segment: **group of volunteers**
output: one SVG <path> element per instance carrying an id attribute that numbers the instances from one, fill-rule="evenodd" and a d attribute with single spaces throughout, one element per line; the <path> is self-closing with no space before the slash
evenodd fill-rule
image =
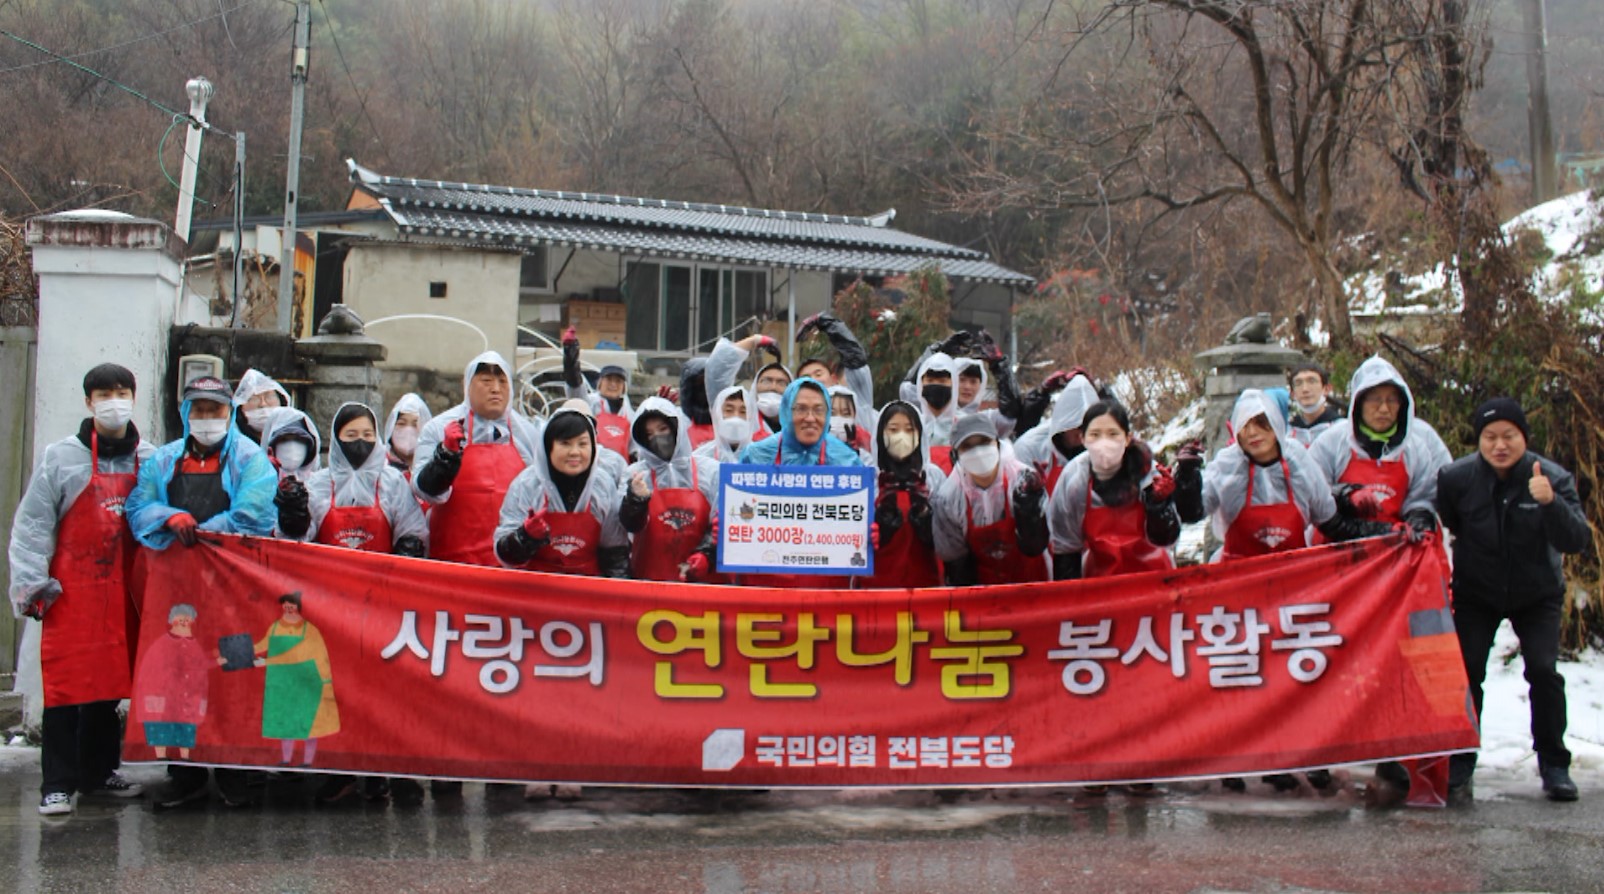
<path id="1" fill-rule="evenodd" d="M 1082 368 L 1054 372 L 1021 394 L 1006 357 L 987 333 L 958 332 L 926 349 L 890 399 L 877 404 L 867 353 L 842 321 L 822 313 L 801 323 L 798 342 L 818 332 L 835 356 L 806 358 L 793 370 L 767 335 L 719 341 L 708 357 L 687 361 L 675 388 L 633 402 L 628 369 L 606 365 L 592 383 L 581 371 L 577 332 L 563 334 L 563 370 L 569 398 L 542 419 L 521 412 L 510 365 L 491 351 L 465 365 L 462 402 L 434 416 L 417 395 L 405 395 L 384 417 L 356 402 L 339 407 L 324 437 L 279 384 L 253 369 L 234 386 L 208 376 L 187 383 L 181 407 L 183 436 L 159 448 L 142 440 L 130 420 L 136 392 L 132 373 L 111 363 L 96 367 L 83 380 L 88 419 L 41 455 L 12 532 L 10 594 L 18 613 L 40 619 L 45 702 L 41 814 L 70 813 L 73 793 L 133 796 L 141 789 L 118 774 L 118 702 L 129 695 L 136 629 L 128 579 L 135 550 L 193 546 L 205 531 L 282 538 L 445 561 L 555 573 L 779 588 L 976 586 L 1080 579 L 1171 569 L 1183 525 L 1207 520 L 1218 545 L 1209 561 L 1230 561 L 1397 531 L 1416 542 L 1446 527 L 1453 535 L 1455 617 L 1477 708 L 1494 629 L 1509 617 L 1520 637 L 1532 694 L 1533 732 L 1544 788 L 1556 800 L 1576 799 L 1565 748 L 1565 688 L 1555 666 L 1564 582 L 1558 553 L 1583 550 L 1590 535 L 1569 473 L 1526 447 L 1530 430 L 1520 406 L 1505 398 L 1488 401 L 1475 414 L 1478 451 L 1455 462 L 1436 432 L 1418 416 L 1409 387 L 1390 363 L 1372 356 L 1354 372 L 1345 415 L 1322 368 L 1310 363 L 1292 370 L 1288 389 L 1245 390 L 1230 417 L 1230 442 L 1206 462 L 1201 443 L 1185 444 L 1167 467 L 1135 433 L 1129 411 Z M 872 575 L 835 578 L 803 574 L 721 575 L 717 570 L 719 465 L 868 466 L 876 472 Z M 213 780 L 224 805 L 253 803 L 249 772 L 174 763 L 159 807 L 204 802 Z M 357 793 L 416 802 L 419 783 L 332 777 L 319 789 L 319 800 L 337 801 Z M 152 744 L 187 749 L 194 737 L 174 707 L 133 704 Z M 289 608 L 257 652 L 270 667 L 311 632 Z M 1452 784 L 1467 790 L 1475 755 L 1454 761 Z"/>

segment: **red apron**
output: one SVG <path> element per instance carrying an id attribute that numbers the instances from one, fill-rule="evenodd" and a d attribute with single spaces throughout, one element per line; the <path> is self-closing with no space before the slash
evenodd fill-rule
<path id="1" fill-rule="evenodd" d="M 635 580 L 680 581 L 679 567 L 695 550 L 701 541 L 710 521 L 711 509 L 707 500 L 695 485 L 698 481 L 694 457 L 691 461 L 691 479 L 693 486 L 688 488 L 657 488 L 655 471 L 652 475 L 653 490 L 648 503 L 646 525 L 634 537 L 631 555 L 631 574 Z"/>
<path id="2" fill-rule="evenodd" d="M 508 425 L 509 441 L 503 444 L 472 444 L 472 416 L 470 412 L 467 423 L 467 433 L 470 443 L 465 446 L 461 464 L 448 500 L 435 506 L 429 514 L 431 558 L 489 567 L 501 567 L 494 553 L 494 533 L 499 520 L 499 513 L 509 485 L 526 466 L 511 439 L 512 427 Z"/>
<path id="3" fill-rule="evenodd" d="M 124 516 L 124 500 L 136 485 L 137 471 L 133 473 L 101 474 L 98 468 L 98 434 L 91 434 L 91 479 L 61 519 L 49 572 L 63 589 L 42 622 L 41 659 L 45 707 L 53 707 L 127 698 L 131 690 L 134 645 L 137 641 L 138 611 L 129 591 L 135 542 Z"/>
<path id="4" fill-rule="evenodd" d="M 943 445 L 930 448 L 930 462 L 942 469 L 944 475 L 951 476 L 953 467 L 953 447 Z"/>
<path id="5" fill-rule="evenodd" d="M 905 490 L 894 493 L 896 504 L 905 521 L 889 539 L 883 539 L 874 556 L 876 572 L 871 576 L 853 578 L 854 589 L 888 589 L 933 587 L 941 585 L 941 567 L 932 547 L 919 539 L 907 518 L 911 502 L 911 494 Z"/>
<path id="6" fill-rule="evenodd" d="M 595 416 L 596 436 L 599 446 L 612 450 L 627 459 L 629 452 L 629 436 L 630 424 L 625 416 L 608 412 L 598 412 Z"/>
<path id="7" fill-rule="evenodd" d="M 687 432 L 693 450 L 710 441 L 716 437 L 716 429 L 714 425 L 710 424 L 693 424 L 688 427 Z"/>
<path id="8" fill-rule="evenodd" d="M 1083 578 L 1120 575 L 1156 570 L 1169 570 L 1175 567 L 1167 551 L 1151 543 L 1145 533 L 1145 508 L 1139 496 L 1123 507 L 1092 506 L 1093 479 L 1088 478 L 1085 515 L 1082 526 L 1082 538 L 1085 548 L 1082 570 Z"/>
<path id="9" fill-rule="evenodd" d="M 527 570 L 558 574 L 600 576 L 599 551 L 601 523 L 588 509 L 588 503 L 575 512 L 549 512 L 549 497 L 543 499 L 542 510 L 550 530 L 549 540 L 523 568 Z"/>
<path id="10" fill-rule="evenodd" d="M 336 507 L 335 502 L 335 484 L 331 471 L 330 480 L 331 491 L 329 508 L 319 526 L 316 542 L 323 544 L 373 552 L 390 553 L 392 546 L 392 528 L 379 502 L 379 486 L 376 481 L 373 504 L 369 506 Z"/>
<path id="11" fill-rule="evenodd" d="M 1409 472 L 1402 460 L 1385 461 L 1373 460 L 1361 451 L 1354 451 L 1338 482 L 1369 486 L 1383 497 L 1378 520 L 1395 523 L 1401 521 L 1403 505 L 1410 485 Z"/>
<path id="12" fill-rule="evenodd" d="M 1049 561 L 1045 553 L 1034 557 L 1027 557 L 1018 549 L 1017 532 L 1011 508 L 1011 493 L 1008 480 L 1005 474 L 1002 481 L 1004 496 L 1004 511 L 1002 517 L 988 525 L 976 527 L 973 523 L 972 507 L 966 499 L 965 505 L 968 548 L 975 561 L 976 579 L 979 585 L 986 586 L 1047 581 L 1051 579 Z"/>
<path id="13" fill-rule="evenodd" d="M 1307 520 L 1294 501 L 1292 480 L 1287 462 L 1283 459 L 1279 462 L 1286 482 L 1288 498 L 1282 503 L 1253 505 L 1255 469 L 1250 466 L 1243 508 L 1227 529 L 1221 561 L 1226 561 L 1303 548 L 1307 543 L 1306 536 Z"/>
<path id="14" fill-rule="evenodd" d="M 1392 523 L 1401 521 L 1403 503 L 1409 487 L 1409 473 L 1402 460 L 1388 461 L 1374 460 L 1361 451 L 1355 450 L 1337 482 L 1354 484 L 1371 487 L 1382 497 L 1381 508 L 1376 520 Z M 1317 530 L 1312 541 L 1317 545 L 1331 542 Z"/>
<path id="15" fill-rule="evenodd" d="M 738 584 L 744 586 L 783 588 L 845 589 L 849 587 L 851 580 L 850 576 L 806 574 L 745 574 L 738 576 Z M 827 441 L 821 436 L 818 465 L 827 465 Z M 783 444 L 775 450 L 774 464 L 779 467 L 783 449 Z"/>
<path id="16" fill-rule="evenodd" d="M 1059 461 L 1057 453 L 1055 449 L 1048 464 L 1034 464 L 1045 483 L 1046 493 L 1050 496 L 1053 492 L 1060 477 L 1067 464 Z"/>

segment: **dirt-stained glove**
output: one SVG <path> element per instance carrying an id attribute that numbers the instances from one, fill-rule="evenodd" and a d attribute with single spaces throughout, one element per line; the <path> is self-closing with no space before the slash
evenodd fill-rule
<path id="1" fill-rule="evenodd" d="M 795 341 L 800 344 L 811 335 L 815 329 L 821 329 L 835 318 L 827 312 L 818 312 L 804 319 L 796 330 Z"/>
<path id="2" fill-rule="evenodd" d="M 1381 514 L 1384 498 L 1376 488 L 1364 485 L 1345 483 L 1333 487 L 1333 494 L 1338 510 L 1343 514 L 1354 518 L 1369 519 L 1377 518 Z"/>
<path id="3" fill-rule="evenodd" d="M 939 350 L 953 357 L 969 356 L 975 344 L 975 338 L 974 334 L 965 330 L 959 330 L 940 343 Z"/>
<path id="4" fill-rule="evenodd" d="M 1406 528 L 1406 533 L 1410 543 L 1418 543 L 1427 538 L 1436 535 L 1439 529 L 1437 516 L 1430 509 L 1420 508 L 1411 511 L 1403 516 L 1402 523 Z"/>
<path id="5" fill-rule="evenodd" d="M 1177 453 L 1174 465 L 1177 477 L 1184 477 L 1199 473 L 1203 467 L 1205 450 L 1204 446 L 1199 440 L 1192 440 L 1180 447 Z"/>
<path id="6" fill-rule="evenodd" d="M 561 340 L 563 364 L 563 374 L 565 383 L 571 387 L 578 387 L 583 383 L 580 361 L 580 344 L 576 329 L 571 325 L 563 332 Z"/>
<path id="7" fill-rule="evenodd" d="M 976 338 L 971 348 L 971 356 L 985 363 L 989 370 L 996 374 L 1006 363 L 1007 357 L 1000 347 L 986 330 L 982 329 Z"/>
<path id="8" fill-rule="evenodd" d="M 1176 490 L 1176 482 L 1174 476 L 1168 468 L 1160 464 L 1154 464 L 1154 480 L 1143 490 L 1143 500 L 1149 506 L 1155 506 L 1160 505 L 1172 498 Z"/>
<path id="9" fill-rule="evenodd" d="M 775 362 L 779 362 L 782 358 L 782 354 L 777 342 L 772 337 L 765 335 L 761 335 L 755 347 L 755 352 L 766 352 L 772 356 Z"/>
<path id="10" fill-rule="evenodd" d="M 656 396 L 677 405 L 679 396 L 678 390 L 669 385 L 664 384 L 659 386 Z"/>
<path id="11" fill-rule="evenodd" d="M 700 582 L 707 578 L 710 567 L 709 558 L 702 552 L 693 552 L 680 567 L 680 579 L 685 582 Z"/>
<path id="12" fill-rule="evenodd" d="M 179 512 L 168 518 L 165 525 L 173 534 L 180 543 L 187 547 L 193 547 L 198 541 L 197 529 L 198 523 L 193 516 L 185 512 Z"/>
<path id="13" fill-rule="evenodd" d="M 288 476 L 279 481 L 273 501 L 277 509 L 279 530 L 289 537 L 298 539 L 304 536 L 310 527 L 309 495 L 304 485 L 296 477 Z"/>
<path id="14" fill-rule="evenodd" d="M 874 524 L 888 538 L 894 537 L 904 522 L 904 516 L 898 504 L 895 493 L 883 494 L 875 513 Z"/>

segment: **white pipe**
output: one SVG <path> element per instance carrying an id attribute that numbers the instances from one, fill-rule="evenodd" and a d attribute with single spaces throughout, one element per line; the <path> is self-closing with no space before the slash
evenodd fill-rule
<path id="1" fill-rule="evenodd" d="M 394 321 L 423 319 L 453 322 L 471 329 L 479 335 L 482 341 L 482 351 L 490 350 L 488 337 L 484 331 L 477 326 L 467 321 L 447 316 L 430 314 L 400 314 L 363 322 L 365 327 L 371 327 L 382 323 Z"/>
<path id="2" fill-rule="evenodd" d="M 203 126 L 192 123 L 187 126 L 181 175 L 180 194 L 176 213 L 175 232 L 186 244 L 186 249 L 189 243 L 199 159 L 204 133 Z M 206 108 L 214 93 L 214 87 L 206 78 L 197 76 L 186 83 L 186 92 L 190 100 L 189 116 L 202 124 L 206 123 Z"/>

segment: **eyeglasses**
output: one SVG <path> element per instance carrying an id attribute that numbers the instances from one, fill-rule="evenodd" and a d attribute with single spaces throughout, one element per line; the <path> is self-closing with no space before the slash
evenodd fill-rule
<path id="1" fill-rule="evenodd" d="M 827 417 L 828 413 L 827 408 L 820 406 L 816 407 L 806 406 L 794 406 L 792 410 L 792 418 L 814 418 L 823 419 Z"/>
<path id="2" fill-rule="evenodd" d="M 1392 407 L 1394 408 L 1403 406 L 1403 401 L 1401 397 L 1392 395 L 1367 395 L 1362 402 L 1363 406 L 1374 407 Z"/>

